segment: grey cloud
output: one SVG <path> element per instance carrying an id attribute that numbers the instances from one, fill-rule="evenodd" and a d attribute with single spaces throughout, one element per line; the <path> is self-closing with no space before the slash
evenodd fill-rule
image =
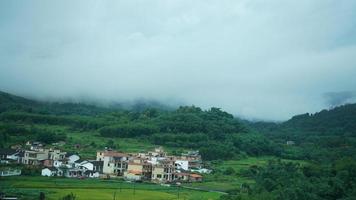
<path id="1" fill-rule="evenodd" d="M 252 119 L 281 120 L 287 119 L 294 114 L 317 111 L 328 106 L 323 94 L 331 91 L 335 92 L 355 90 L 356 82 L 356 37 L 356 1 L 309 0 L 293 1 L 274 0 L 268 2 L 257 0 L 188 1 L 182 0 L 165 1 L 161 0 L 151 1 L 136 0 L 124 1 L 19 1 L 1 1 L 0 6 L 0 89 L 19 94 L 41 98 L 59 98 L 89 96 L 104 100 L 124 101 L 142 98 L 183 102 L 204 107 L 217 106 L 237 115 Z"/>

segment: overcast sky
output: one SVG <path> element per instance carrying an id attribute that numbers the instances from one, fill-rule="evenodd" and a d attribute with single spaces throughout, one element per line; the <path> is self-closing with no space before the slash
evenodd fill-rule
<path id="1" fill-rule="evenodd" d="M 192 104 L 206 108 L 213 106 L 221 108 L 231 113 L 251 119 L 285 120 L 296 114 L 318 111 L 335 103 L 354 102 L 356 86 L 356 0 L 218 0 L 121 0 L 103 1 L 77 0 L 37 1 L 3 0 L 0 3 L 0 90 L 16 94 L 41 98 L 80 98 L 84 97 L 114 101 L 123 101 L 141 98 L 158 100 L 168 104 L 177 103 Z"/>

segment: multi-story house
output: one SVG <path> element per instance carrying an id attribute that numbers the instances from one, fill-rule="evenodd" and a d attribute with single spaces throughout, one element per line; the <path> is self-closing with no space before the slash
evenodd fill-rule
<path id="1" fill-rule="evenodd" d="M 147 159 L 137 158 L 132 158 L 128 163 L 127 171 L 124 173 L 124 177 L 128 179 L 143 180 L 150 180 L 152 175 L 152 164 L 147 161 Z M 139 178 L 136 177 L 139 176 Z"/>
<path id="2" fill-rule="evenodd" d="M 53 149 L 55 150 L 50 149 L 49 152 L 49 159 L 52 160 L 63 160 L 66 156 L 66 152 L 62 152 L 58 149 Z"/>
<path id="3" fill-rule="evenodd" d="M 126 154 L 114 151 L 111 151 L 107 150 L 105 151 L 101 151 L 97 152 L 97 161 L 103 161 L 103 173 L 106 174 L 114 176 L 122 176 L 127 169 L 128 159 L 129 161 L 129 156 Z"/>
<path id="4" fill-rule="evenodd" d="M 157 164 L 152 167 L 152 175 L 151 179 L 155 182 L 170 182 L 174 181 L 175 175 L 174 177 L 175 171 L 175 166 L 174 161 L 168 160 L 162 160 Z"/>
<path id="5" fill-rule="evenodd" d="M 23 164 L 32 165 L 38 165 L 42 164 L 44 160 L 48 159 L 48 152 L 46 151 L 35 151 L 27 150 L 23 152 L 23 157 L 20 158 L 20 162 Z"/>

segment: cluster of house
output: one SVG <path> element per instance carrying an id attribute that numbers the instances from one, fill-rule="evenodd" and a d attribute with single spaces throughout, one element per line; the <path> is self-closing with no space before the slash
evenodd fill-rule
<path id="1" fill-rule="evenodd" d="M 123 176 L 126 180 L 141 181 L 143 180 L 161 183 L 168 182 L 189 182 L 202 181 L 202 176 L 199 174 L 210 173 L 210 170 L 202 168 L 202 161 L 198 151 L 193 151 L 177 156 L 170 156 L 160 147 L 150 152 L 129 154 L 106 150 L 97 152 L 97 161 L 103 161 L 103 174 L 111 176 Z"/>
<path id="2" fill-rule="evenodd" d="M 18 149 L 0 149 L 0 164 L 14 164 L 14 163 L 33 166 L 38 166 L 43 167 L 41 175 L 46 176 L 54 176 L 77 177 L 99 177 L 99 172 L 95 168 L 102 168 L 102 162 L 89 161 L 85 160 L 80 160 L 79 155 L 64 152 L 58 149 L 46 148 L 40 143 L 36 142 L 30 144 L 30 148 L 28 150 Z M 1 165 L 4 166 L 0 170 L 0 176 L 6 176 L 21 175 L 21 171 L 17 169 L 10 168 L 5 165 Z"/>
<path id="3" fill-rule="evenodd" d="M 0 163 L 9 163 L 14 162 L 29 165 L 43 166 L 41 176 L 53 176 L 76 177 L 81 178 L 85 177 L 96 178 L 101 177 L 105 178 L 112 177 L 123 177 L 127 180 L 136 181 L 150 181 L 159 183 L 180 182 L 189 182 L 202 181 L 202 176 L 199 174 L 209 173 L 211 171 L 202 167 L 202 161 L 201 157 L 197 151 L 191 151 L 178 156 L 169 156 L 161 147 L 157 148 L 153 151 L 142 153 L 123 153 L 108 149 L 101 151 L 97 151 L 96 160 L 84 160 L 80 159 L 79 155 L 67 153 L 57 149 L 48 149 L 44 148 L 40 145 L 32 144 L 30 150 L 16 150 L 10 149 L 4 150 L 0 150 Z"/>

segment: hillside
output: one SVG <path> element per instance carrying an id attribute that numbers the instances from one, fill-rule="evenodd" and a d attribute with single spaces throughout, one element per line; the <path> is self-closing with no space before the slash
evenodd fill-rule
<path id="1" fill-rule="evenodd" d="M 315 132 L 319 134 L 326 135 L 334 134 L 339 135 L 356 135 L 356 104 L 349 104 L 337 107 L 330 110 L 323 110 L 314 114 L 308 114 L 298 115 L 283 123 L 282 126 L 283 128 L 287 128 L 305 131 L 310 131 Z"/>
<path id="2" fill-rule="evenodd" d="M 144 144 L 161 145 L 174 149 L 199 149 L 205 159 L 212 160 L 238 157 L 242 153 L 250 155 L 270 155 L 277 151 L 278 146 L 261 135 L 250 132 L 240 121 L 232 115 L 218 108 L 213 108 L 206 110 L 193 106 L 182 106 L 175 110 L 139 107 L 141 109 L 105 108 L 91 105 L 67 103 L 52 103 L 33 101 L 3 93 L 1 98 L 7 100 L 0 103 L 2 110 L 0 114 L 0 133 L 3 139 L 1 145 L 6 146 L 16 143 L 22 144 L 29 140 L 37 140 L 49 144 L 57 141 L 75 137 L 79 134 L 87 136 L 93 144 L 103 141 L 100 147 L 111 146 L 116 146 L 115 141 L 123 141 L 134 140 Z M 71 143 L 83 143 L 83 141 L 76 140 Z M 84 148 L 85 151 L 91 148 Z M 258 148 L 254 147 L 258 144 Z"/>
<path id="3" fill-rule="evenodd" d="M 312 114 L 307 113 L 294 116 L 290 119 L 286 121 L 281 123 L 265 122 L 250 122 L 246 121 L 247 126 L 258 131 L 266 134 L 270 134 L 282 132 L 287 132 L 291 134 L 296 133 L 309 133 L 313 135 L 335 135 L 356 136 L 356 104 L 347 104 L 328 110 L 323 110 L 319 112 Z"/>
<path id="4" fill-rule="evenodd" d="M 325 110 L 312 114 L 306 113 L 308 114 L 297 115 L 285 122 L 281 123 L 261 122 L 247 123 L 247 126 L 251 129 L 262 133 L 270 139 L 278 143 L 285 143 L 288 141 L 293 141 L 296 145 L 289 152 L 287 157 L 292 158 L 306 158 L 314 160 L 318 160 L 326 162 L 331 160 L 335 160 L 344 156 L 353 156 L 356 152 L 356 104 L 347 104 L 329 110 Z M 320 151 L 324 151 L 325 153 L 320 154 Z"/>
<path id="5" fill-rule="evenodd" d="M 150 107 L 143 103 L 138 108 L 104 107 L 79 103 L 52 103 L 35 101 L 5 93 L 0 93 L 0 147 L 10 147 L 15 144 L 22 145 L 28 140 L 39 141 L 50 147 L 54 147 L 56 142 L 64 141 L 59 148 L 68 152 L 76 152 L 84 159 L 93 159 L 97 150 L 107 147 L 126 152 L 139 152 L 150 149 L 158 145 L 165 147 L 172 155 L 179 155 L 182 151 L 191 149 L 199 150 L 204 161 L 204 165 L 212 169 L 214 173 L 204 175 L 204 182 L 187 185 L 199 189 L 224 191 L 229 193 L 221 196 L 220 200 L 275 199 L 346 199 L 355 193 L 356 140 L 354 131 L 355 119 L 355 104 L 342 106 L 328 111 L 322 111 L 318 113 L 299 115 L 281 124 L 261 122 L 254 123 L 237 119 L 232 115 L 218 108 L 212 108 L 205 110 L 195 106 L 182 106 L 176 109 L 162 109 L 155 107 Z M 38 179 L 30 176 L 27 180 L 32 183 Z M 33 172 L 22 165 L 26 173 Z M 291 145 L 286 145 L 287 140 L 295 142 Z M 5 184 L 11 183 L 12 179 L 8 179 Z M 70 180 L 67 184 L 76 184 Z M 100 184 L 94 180 L 92 184 Z"/>

